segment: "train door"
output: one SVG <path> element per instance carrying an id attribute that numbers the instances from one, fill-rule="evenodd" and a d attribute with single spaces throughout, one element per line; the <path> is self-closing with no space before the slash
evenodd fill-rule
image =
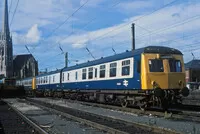
<path id="1" fill-rule="evenodd" d="M 134 87 L 138 88 L 136 89 L 141 89 L 141 58 L 138 54 L 138 56 L 135 56 L 134 59 L 134 78 L 133 76 L 134 83 Z"/>
<path id="2" fill-rule="evenodd" d="M 51 91 L 51 86 L 50 88 L 51 82 L 51 76 L 52 75 L 48 76 L 48 90 Z"/>

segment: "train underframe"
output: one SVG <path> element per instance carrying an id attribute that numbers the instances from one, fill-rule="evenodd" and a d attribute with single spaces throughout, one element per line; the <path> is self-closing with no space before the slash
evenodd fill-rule
<path id="1" fill-rule="evenodd" d="M 62 90 L 58 91 L 44 90 L 36 90 L 30 94 L 42 97 L 58 97 L 75 100 L 83 101 L 87 101 L 101 103 L 108 104 L 121 105 L 122 107 L 133 106 L 138 106 L 142 109 L 144 109 L 152 107 L 156 107 L 161 108 L 166 110 L 167 109 L 173 104 L 177 104 L 177 105 L 182 103 L 182 96 L 186 96 L 189 94 L 189 90 L 186 88 L 181 89 L 183 90 L 177 89 L 164 90 L 162 89 L 158 88 L 156 89 L 143 91 L 145 90 L 137 90 L 133 91 L 129 90 Z"/>
<path id="2" fill-rule="evenodd" d="M 22 86 L 8 86 L 1 84 L 0 85 L 0 98 L 9 98 L 18 97 L 22 97 L 26 95 L 25 92 L 24 87 Z"/>

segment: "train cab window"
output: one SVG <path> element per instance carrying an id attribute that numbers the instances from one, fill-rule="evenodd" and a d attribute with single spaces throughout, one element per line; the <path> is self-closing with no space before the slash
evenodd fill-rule
<path id="1" fill-rule="evenodd" d="M 86 69 L 82 69 L 82 79 L 85 80 L 86 79 L 86 75 L 87 71 Z"/>
<path id="2" fill-rule="evenodd" d="M 92 79 L 93 77 L 93 67 L 92 67 L 88 69 L 88 79 Z"/>
<path id="3" fill-rule="evenodd" d="M 62 73 L 62 81 L 64 81 L 65 75 L 66 74 Z"/>
<path id="4" fill-rule="evenodd" d="M 169 60 L 170 72 L 182 72 L 182 68 L 180 60 L 169 59 L 171 60 Z"/>
<path id="5" fill-rule="evenodd" d="M 110 66 L 110 77 L 115 77 L 116 76 L 117 68 L 117 63 L 111 63 Z"/>
<path id="6" fill-rule="evenodd" d="M 122 76 L 130 75 L 130 60 L 124 60 L 126 61 L 122 61 Z"/>
<path id="7" fill-rule="evenodd" d="M 75 74 L 75 78 L 77 81 L 78 77 L 78 72 L 76 72 Z"/>
<path id="8" fill-rule="evenodd" d="M 153 59 L 149 60 L 149 68 L 150 72 L 164 72 L 163 61 L 164 60 L 158 59 Z"/>
<path id="9" fill-rule="evenodd" d="M 105 72 L 106 66 L 105 65 L 101 65 L 100 68 L 100 78 L 105 78 Z"/>

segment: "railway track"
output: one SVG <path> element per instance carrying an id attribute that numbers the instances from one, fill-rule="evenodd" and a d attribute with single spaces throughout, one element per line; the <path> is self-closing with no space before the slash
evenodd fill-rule
<path id="1" fill-rule="evenodd" d="M 69 107 L 65 107 L 57 105 L 52 104 L 50 103 L 37 100 L 28 98 L 26 100 L 32 104 L 33 104 L 48 110 L 53 111 L 63 116 L 65 116 L 74 120 L 80 121 L 97 128 L 101 130 L 105 130 L 109 133 L 129 134 L 134 133 L 178 133 L 170 130 L 157 127 L 130 122 L 105 116 L 100 115 L 88 112 L 75 109 Z"/>
<path id="2" fill-rule="evenodd" d="M 32 104 L 26 100 L 22 99 L 6 99 L 5 101 L 8 103 L 13 107 L 19 110 L 21 114 L 25 115 L 26 117 L 30 119 L 46 132 L 49 134 L 53 134 L 70 133 L 83 133 L 94 134 L 92 133 L 100 134 L 104 134 L 105 132 L 98 130 L 93 127 L 91 127 L 82 123 L 77 122 L 70 118 L 63 116 L 52 109 L 47 109 L 42 106 L 39 107 L 38 105 Z M 30 134 L 32 132 L 30 132 L 26 134 Z M 22 134 L 23 134 L 23 132 L 19 133 Z"/>
<path id="3" fill-rule="evenodd" d="M 34 134 L 48 134 L 37 125 L 22 114 L 16 109 L 5 102 L 1 100 L 0 101 L 0 134 Z"/>
<path id="4" fill-rule="evenodd" d="M 115 105 L 103 104 L 91 102 L 87 102 L 83 101 L 64 99 L 64 101 L 68 101 L 73 103 L 77 103 L 90 106 L 105 108 L 109 109 L 116 110 L 124 112 L 127 112 L 139 115 L 149 115 L 158 117 L 162 117 L 173 120 L 193 121 L 200 123 L 200 106 L 192 105 L 183 105 L 176 107 L 177 106 L 173 106 L 173 108 L 169 109 L 168 113 L 165 113 L 163 110 L 155 108 L 150 108 L 144 111 L 142 110 L 138 107 L 126 107 L 126 108 L 119 106 Z M 59 100 L 58 98 L 54 98 L 52 99 Z"/>

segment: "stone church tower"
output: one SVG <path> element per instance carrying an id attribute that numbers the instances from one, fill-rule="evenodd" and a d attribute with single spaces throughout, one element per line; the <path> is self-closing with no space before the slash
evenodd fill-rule
<path id="1" fill-rule="evenodd" d="M 5 0 L 4 3 L 4 11 L 3 15 L 2 30 L 0 33 L 0 73 L 1 77 L 3 75 L 8 78 L 13 76 L 13 54 L 12 37 L 10 35 L 9 24 L 8 7 L 8 5 L 7 0 Z"/>

